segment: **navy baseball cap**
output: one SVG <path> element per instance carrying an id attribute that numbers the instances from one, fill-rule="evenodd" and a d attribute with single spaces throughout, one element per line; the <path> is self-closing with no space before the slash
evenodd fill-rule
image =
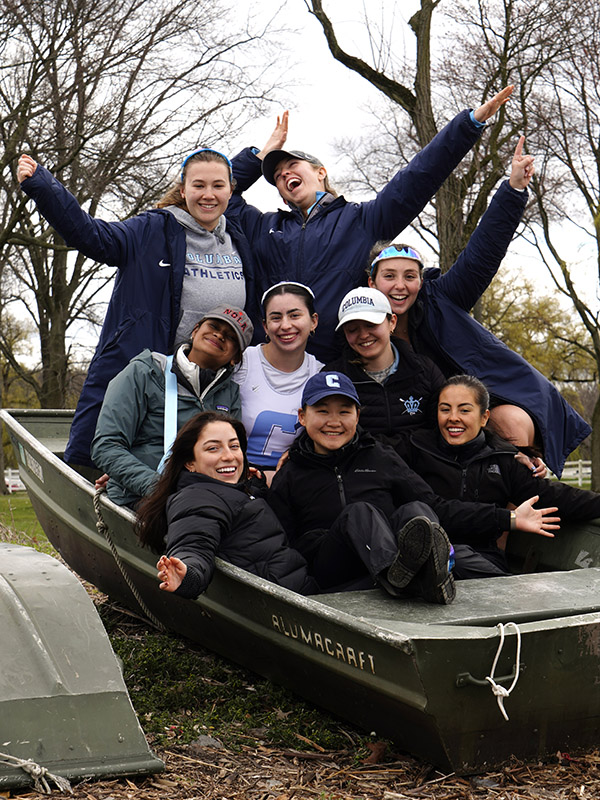
<path id="1" fill-rule="evenodd" d="M 323 399 L 330 396 L 339 395 L 344 396 L 350 399 L 358 406 L 360 406 L 359 398 L 355 387 L 351 380 L 343 373 L 331 372 L 320 372 L 310 378 L 307 382 L 303 391 L 301 403 L 302 407 L 309 405 L 314 405 Z"/>
<path id="2" fill-rule="evenodd" d="M 305 152 L 297 150 L 286 151 L 284 150 L 273 150 L 266 155 L 262 162 L 262 172 L 264 177 L 270 184 L 275 185 L 274 173 L 277 166 L 282 160 L 294 158 L 299 160 L 306 161 L 311 164 L 319 167 L 323 166 L 322 162 L 317 158 Z"/>

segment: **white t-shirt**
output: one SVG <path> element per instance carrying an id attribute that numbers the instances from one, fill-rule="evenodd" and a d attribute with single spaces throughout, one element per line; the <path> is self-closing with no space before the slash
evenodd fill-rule
<path id="1" fill-rule="evenodd" d="M 242 366 L 232 374 L 232 379 L 239 385 L 242 408 L 242 420 L 248 436 L 248 459 L 250 464 L 274 469 L 280 457 L 291 445 L 296 435 L 297 411 L 300 406 L 303 389 L 308 379 L 320 371 L 323 365 L 312 355 L 305 353 L 303 364 L 296 371 L 289 373 L 278 370 L 269 363 L 262 353 L 262 345 L 245 349 Z"/>

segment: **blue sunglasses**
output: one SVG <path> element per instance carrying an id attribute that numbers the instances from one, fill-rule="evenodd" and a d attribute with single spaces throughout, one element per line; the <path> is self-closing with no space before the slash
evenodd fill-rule
<path id="1" fill-rule="evenodd" d="M 418 261 L 422 266 L 423 262 L 422 256 L 414 249 L 408 246 L 394 245 L 390 245 L 381 251 L 371 263 L 370 275 L 373 277 L 376 265 L 383 260 L 391 258 L 403 257 L 412 259 Z"/>

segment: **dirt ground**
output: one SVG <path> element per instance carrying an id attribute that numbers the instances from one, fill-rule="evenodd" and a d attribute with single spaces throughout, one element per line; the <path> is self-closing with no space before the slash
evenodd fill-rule
<path id="1" fill-rule="evenodd" d="M 250 747 L 240 754 L 213 747 L 191 745 L 156 752 L 166 763 L 166 772 L 152 777 L 83 783 L 73 787 L 73 796 L 79 800 L 242 800 L 390 800 L 420 799 L 451 800 L 473 800 L 481 798 L 500 800 L 597 800 L 600 796 L 600 756 L 597 752 L 575 759 L 563 755 L 556 763 L 537 765 L 515 762 L 497 772 L 472 777 L 444 776 L 408 757 L 379 764 L 357 763 L 349 752 L 313 753 Z M 42 798 L 37 792 L 19 792 L 18 798 Z M 57 792 L 53 796 L 69 797 Z"/>

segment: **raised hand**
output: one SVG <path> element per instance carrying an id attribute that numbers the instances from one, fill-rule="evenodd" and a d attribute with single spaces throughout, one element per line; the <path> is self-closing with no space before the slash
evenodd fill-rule
<path id="1" fill-rule="evenodd" d="M 259 159 L 263 160 L 266 155 L 271 151 L 281 149 L 287 140 L 288 130 L 289 111 L 287 110 L 283 112 L 281 119 L 278 115 L 276 125 L 272 133 L 264 147 L 257 155 Z"/>
<path id="2" fill-rule="evenodd" d="M 158 572 L 157 576 L 160 582 L 159 588 L 166 591 L 173 592 L 180 586 L 187 572 L 187 567 L 183 561 L 175 557 L 169 557 L 162 555 L 156 566 Z"/>
<path id="3" fill-rule="evenodd" d="M 20 156 L 17 169 L 17 178 L 20 183 L 26 179 L 32 177 L 37 167 L 37 163 L 34 159 L 27 155 L 24 154 Z"/>
<path id="4" fill-rule="evenodd" d="M 534 157 L 531 155 L 523 154 L 523 149 L 525 138 L 522 134 L 519 140 L 512 160 L 511 173 L 509 180 L 510 185 L 516 189 L 526 189 L 534 173 Z"/>
<path id="5" fill-rule="evenodd" d="M 509 85 L 503 89 L 492 98 L 474 111 L 474 116 L 477 121 L 484 122 L 493 116 L 497 112 L 499 108 L 507 102 L 511 95 L 514 89 L 514 85 Z"/>

